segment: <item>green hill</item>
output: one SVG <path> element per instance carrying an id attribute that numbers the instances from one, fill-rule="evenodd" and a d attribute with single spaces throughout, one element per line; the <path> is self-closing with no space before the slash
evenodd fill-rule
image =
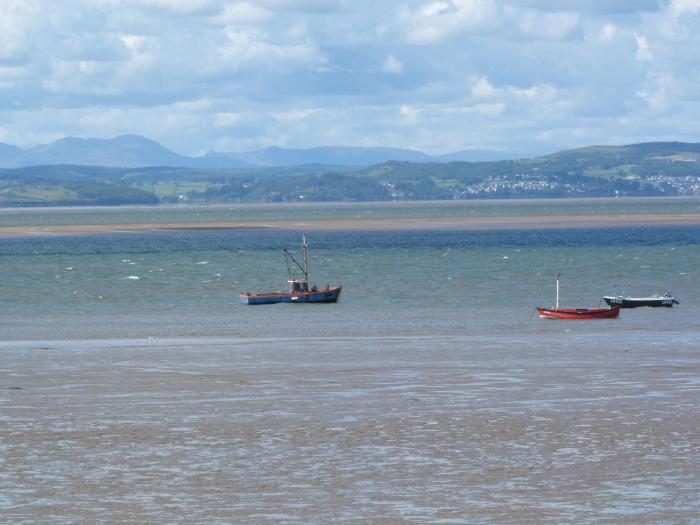
<path id="1" fill-rule="evenodd" d="M 356 170 L 346 167 L 315 165 L 288 167 L 221 169 L 187 168 L 123 168 L 58 165 L 0 170 L 0 206 L 30 205 L 118 204 L 190 202 L 195 203 L 242 202 L 349 201 L 499 198 L 700 195 L 700 143 L 653 142 L 622 146 L 594 146 L 562 151 L 531 159 L 484 162 L 388 162 Z"/>

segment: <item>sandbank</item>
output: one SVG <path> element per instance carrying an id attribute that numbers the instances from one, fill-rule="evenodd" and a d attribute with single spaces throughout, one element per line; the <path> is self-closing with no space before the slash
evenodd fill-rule
<path id="1" fill-rule="evenodd" d="M 59 233 L 97 233 L 172 230 L 257 229 L 269 228 L 280 229 L 317 231 L 372 230 L 480 230 L 535 229 L 600 228 L 635 226 L 661 226 L 696 225 L 700 224 L 700 214 L 640 214 L 636 215 L 599 215 L 593 216 L 571 215 L 544 215 L 435 218 L 392 218 L 320 220 L 309 219 L 238 222 L 168 223 L 116 224 L 96 224 L 29 226 L 10 226 L 0 227 L 0 235 L 44 234 Z"/>

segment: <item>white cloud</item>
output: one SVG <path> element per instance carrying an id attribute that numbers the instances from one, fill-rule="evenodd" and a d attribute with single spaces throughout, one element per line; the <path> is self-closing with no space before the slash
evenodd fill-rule
<path id="1" fill-rule="evenodd" d="M 260 4 L 264 5 L 267 9 L 285 12 L 292 12 L 312 14 L 316 13 L 325 14 L 339 13 L 349 9 L 357 9 L 357 0 L 257 0 Z"/>
<path id="2" fill-rule="evenodd" d="M 383 71 L 394 74 L 401 74 L 403 71 L 403 64 L 393 55 L 389 55 L 386 59 L 383 65 Z"/>
<path id="3" fill-rule="evenodd" d="M 152 7 L 166 9 L 178 14 L 194 14 L 210 12 L 215 7 L 216 3 L 214 0 L 125 0 L 129 3 L 138 6 Z"/>
<path id="4" fill-rule="evenodd" d="M 669 5 L 669 10 L 673 16 L 680 16 L 688 14 L 697 14 L 700 10 L 700 0 L 672 0 Z"/>
<path id="5" fill-rule="evenodd" d="M 670 103 L 677 96 L 676 83 L 672 77 L 668 75 L 664 75 L 654 81 L 648 90 L 641 90 L 637 91 L 637 95 L 645 101 L 649 110 L 655 113 L 659 113 L 667 110 Z"/>
<path id="6" fill-rule="evenodd" d="M 58 60 L 49 63 L 49 73 L 41 82 L 42 88 L 48 92 L 56 94 L 89 95 L 115 95 L 119 93 L 119 88 L 108 79 L 113 72 L 112 65 L 101 62 L 88 61 Z"/>
<path id="7" fill-rule="evenodd" d="M 456 33 L 477 29 L 494 11 L 494 6 L 492 0 L 452 0 L 450 1 L 440 1 L 428 3 L 415 10 L 405 7 L 401 8 L 399 15 L 399 26 L 406 41 L 421 45 L 427 45 L 436 42 Z"/>
<path id="8" fill-rule="evenodd" d="M 476 82 L 472 84 L 471 89 L 471 93 L 473 97 L 478 98 L 486 98 L 493 97 L 497 92 L 493 85 L 490 83 L 486 77 L 480 77 Z"/>
<path id="9" fill-rule="evenodd" d="M 536 140 L 540 141 L 541 142 L 546 142 L 552 139 L 554 135 L 553 131 L 549 130 L 542 130 L 544 131 L 537 132 L 535 136 Z"/>
<path id="10" fill-rule="evenodd" d="M 24 61 L 34 45 L 35 36 L 40 30 L 37 21 L 41 15 L 40 6 L 31 1 L 23 2 L 19 0 L 3 0 L 0 9 L 0 60 Z"/>
<path id="11" fill-rule="evenodd" d="M 274 68 L 277 73 L 305 65 L 322 64 L 324 59 L 313 45 L 309 43 L 279 44 L 267 42 L 268 35 L 255 31 L 228 28 L 226 32 L 227 42 L 217 50 L 221 60 L 220 64 L 225 68 L 236 71 L 245 66 L 257 68 Z"/>
<path id="12" fill-rule="evenodd" d="M 607 23 L 600 29 L 599 37 L 602 41 L 609 42 L 612 40 L 616 33 L 617 29 L 615 25 Z"/>
<path id="13" fill-rule="evenodd" d="M 320 111 L 318 108 L 305 108 L 301 109 L 294 109 L 286 111 L 274 113 L 273 116 L 276 120 L 281 121 L 287 123 L 296 123 L 304 120 Z"/>
<path id="14" fill-rule="evenodd" d="M 27 68 L 23 66 L 0 66 L 0 79 L 16 79 L 23 76 L 27 74 Z"/>
<path id="15" fill-rule="evenodd" d="M 491 84 L 486 77 L 481 77 L 471 85 L 471 96 L 474 98 L 499 98 L 503 99 L 507 98 L 512 100 L 525 99 L 536 100 L 542 102 L 548 102 L 554 100 L 560 96 L 560 91 L 550 84 L 538 84 L 523 88 L 507 85 L 497 87 Z"/>
<path id="16" fill-rule="evenodd" d="M 232 113 L 218 113 L 214 115 L 214 126 L 218 128 L 226 128 L 231 127 L 237 124 L 241 121 L 242 117 L 240 113 Z"/>
<path id="17" fill-rule="evenodd" d="M 537 84 L 539 85 L 534 85 L 527 88 L 519 88 L 511 86 L 506 87 L 508 91 L 517 97 L 532 99 L 537 99 L 541 101 L 549 101 L 556 98 L 561 93 L 555 87 L 549 84 Z"/>
<path id="18" fill-rule="evenodd" d="M 435 16 L 449 13 L 451 5 L 451 3 L 440 1 L 442 2 L 435 2 L 429 3 L 422 7 L 419 11 L 420 15 L 427 17 L 433 17 Z"/>
<path id="19" fill-rule="evenodd" d="M 420 111 L 418 108 L 408 105 L 404 105 L 399 108 L 400 114 L 402 118 L 402 125 L 408 126 L 412 126 L 416 124 Z"/>
<path id="20" fill-rule="evenodd" d="M 499 102 L 500 103 L 484 104 L 479 104 L 470 109 L 473 111 L 486 116 L 496 116 L 501 114 L 505 111 L 506 107 L 505 103 Z"/>
<path id="21" fill-rule="evenodd" d="M 637 46 L 637 50 L 635 56 L 638 61 L 642 62 L 649 61 L 653 60 L 654 57 L 650 49 L 648 41 L 646 37 L 641 35 L 636 34 L 635 38 Z"/>
<path id="22" fill-rule="evenodd" d="M 603 1 L 599 0 L 568 0 L 564 1 L 548 0 L 502 0 L 506 3 L 523 7 L 533 8 L 540 11 L 569 12 L 578 12 L 592 15 L 599 14 L 603 15 L 612 14 L 635 14 L 646 11 L 658 11 L 662 3 L 658 0 L 607 0 Z"/>
<path id="23" fill-rule="evenodd" d="M 131 53 L 135 55 L 140 53 L 146 46 L 148 44 L 154 41 L 154 37 L 149 37 L 142 35 L 124 34 L 120 34 L 119 38 L 123 44 L 129 51 Z"/>
<path id="24" fill-rule="evenodd" d="M 205 98 L 195 100 L 187 101 L 180 101 L 173 104 L 173 108 L 178 111 L 189 112 L 205 112 L 210 110 L 214 107 L 214 103 L 211 99 Z"/>
<path id="25" fill-rule="evenodd" d="M 580 22 L 580 16 L 575 13 L 552 13 L 526 12 L 519 15 L 518 27 L 522 35 L 529 38 L 542 39 L 552 39 L 556 40 L 568 38 L 578 27 Z"/>
<path id="26" fill-rule="evenodd" d="M 77 119 L 81 129 L 89 130 L 94 133 L 97 129 L 114 129 L 114 123 L 128 116 L 128 112 L 120 108 L 110 108 L 99 111 L 89 112 L 73 112 L 77 114 Z"/>
<path id="27" fill-rule="evenodd" d="M 268 10 L 258 5 L 247 2 L 237 2 L 224 5 L 224 11 L 211 18 L 216 24 L 225 25 L 240 25 L 259 24 L 263 23 L 272 16 Z"/>
<path id="28" fill-rule="evenodd" d="M 634 128 L 635 136 L 666 137 L 696 141 L 700 133 L 700 63 L 699 0 L 642 0 L 638 2 L 579 0 L 553 2 L 546 0 L 245 0 L 66 0 L 0 0 L 0 119 L 8 142 L 25 146 L 66 135 L 107 137 L 126 132 L 143 133 L 182 153 L 212 149 L 226 143 L 253 150 L 275 144 L 308 147 L 324 144 L 413 146 L 424 150 L 483 145 L 536 144 L 538 149 L 580 145 L 577 140 L 606 141 L 622 139 Z"/>

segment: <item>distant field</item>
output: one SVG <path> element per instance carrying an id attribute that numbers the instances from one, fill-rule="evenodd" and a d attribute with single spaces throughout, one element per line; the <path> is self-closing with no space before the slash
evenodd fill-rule
<path id="1" fill-rule="evenodd" d="M 56 201 L 66 201 L 78 199 L 78 193 L 60 186 L 21 186 L 7 189 L 0 191 L 0 202 L 5 204 L 16 203 L 48 203 Z"/>
<path id="2" fill-rule="evenodd" d="M 192 192 L 204 192 L 210 184 L 206 182 L 199 182 L 179 181 L 177 182 L 166 182 L 144 183 L 135 185 L 136 188 L 155 194 L 159 198 L 176 196 Z"/>
<path id="3" fill-rule="evenodd" d="M 613 168 L 607 169 L 603 169 L 593 168 L 584 170 L 583 173 L 586 176 L 608 178 L 612 177 L 627 176 L 634 169 L 635 165 L 621 165 Z"/>
<path id="4" fill-rule="evenodd" d="M 460 182 L 455 179 L 441 179 L 437 177 L 432 178 L 434 184 L 439 188 L 446 188 L 461 187 Z"/>

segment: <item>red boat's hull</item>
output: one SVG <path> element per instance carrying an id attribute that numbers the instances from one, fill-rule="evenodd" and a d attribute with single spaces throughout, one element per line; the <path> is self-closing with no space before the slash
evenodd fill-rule
<path id="1" fill-rule="evenodd" d="M 538 307 L 537 310 L 540 318 L 551 319 L 594 319 L 617 318 L 620 312 L 620 307 L 606 308 L 550 308 Z"/>

